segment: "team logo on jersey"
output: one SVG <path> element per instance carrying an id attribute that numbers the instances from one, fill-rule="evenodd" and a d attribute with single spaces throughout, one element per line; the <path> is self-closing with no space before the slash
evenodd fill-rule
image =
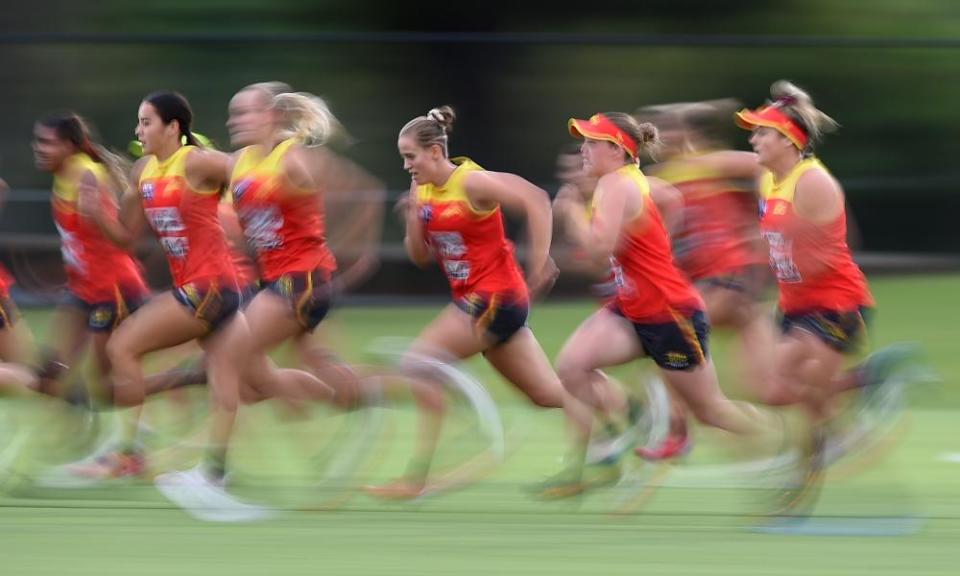
<path id="1" fill-rule="evenodd" d="M 440 214 L 441 218 L 450 218 L 463 215 L 463 210 L 461 206 L 457 204 L 451 204 L 444 208 Z"/>
<path id="2" fill-rule="evenodd" d="M 429 204 L 421 205 L 420 212 L 420 216 L 421 220 L 425 223 L 429 223 L 433 216 L 433 206 Z"/>
<path id="3" fill-rule="evenodd" d="M 167 198 L 176 194 L 180 194 L 186 188 L 187 188 L 185 179 L 178 177 L 167 179 L 162 181 L 159 190 L 155 192 L 160 194 L 162 198 Z"/>
<path id="4" fill-rule="evenodd" d="M 773 212 L 774 215 L 784 215 L 786 212 L 786 205 L 782 203 L 779 203 L 775 205 Z"/>
<path id="5" fill-rule="evenodd" d="M 155 187 L 154 183 L 152 182 L 146 182 L 142 184 L 141 189 L 142 197 L 148 201 L 153 200 L 154 197 Z"/>

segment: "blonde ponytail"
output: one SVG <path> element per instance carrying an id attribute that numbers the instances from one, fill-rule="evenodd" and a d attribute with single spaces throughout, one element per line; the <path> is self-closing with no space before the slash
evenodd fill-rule
<path id="1" fill-rule="evenodd" d="M 273 106 L 283 118 L 282 133 L 285 138 L 295 137 L 301 140 L 306 146 L 317 146 L 325 144 L 336 135 L 342 131 L 342 126 L 332 113 L 324 100 L 311 94 L 302 92 L 288 92 L 279 94 L 273 98 Z"/>
<path id="2" fill-rule="evenodd" d="M 808 150 L 820 140 L 824 133 L 834 131 L 840 126 L 837 122 L 817 108 L 808 93 L 787 80 L 777 80 L 771 87 L 772 106 L 776 107 L 786 114 L 805 131 L 809 139 Z"/>

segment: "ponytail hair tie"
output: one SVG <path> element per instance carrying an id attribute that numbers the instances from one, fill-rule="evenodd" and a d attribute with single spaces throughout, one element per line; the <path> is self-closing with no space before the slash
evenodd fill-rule
<path id="1" fill-rule="evenodd" d="M 444 122 L 444 116 L 442 112 L 437 108 L 433 108 L 427 113 L 426 117 L 440 124 L 442 129 L 446 132 L 446 128 Z"/>

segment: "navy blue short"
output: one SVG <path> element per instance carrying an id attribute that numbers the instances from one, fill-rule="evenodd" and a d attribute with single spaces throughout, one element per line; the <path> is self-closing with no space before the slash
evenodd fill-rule
<path id="1" fill-rule="evenodd" d="M 109 300 L 88 301 L 81 298 L 74 293 L 68 290 L 62 304 L 78 308 L 87 316 L 87 327 L 90 332 L 113 332 L 121 322 L 140 307 L 147 299 L 147 293 L 139 291 L 130 291 L 118 290 L 113 298 Z"/>
<path id="2" fill-rule="evenodd" d="M 259 283 L 254 282 L 242 285 L 239 290 L 240 300 L 240 306 L 241 310 L 245 309 L 256 296 L 260 289 Z"/>
<path id="3" fill-rule="evenodd" d="M 490 294 L 471 293 L 454 301 L 455 305 L 470 316 L 478 332 L 482 332 L 492 336 L 496 344 L 501 344 L 509 340 L 513 335 L 526 326 L 529 313 L 529 302 L 524 298 L 519 298 L 514 295 L 496 293 Z"/>
<path id="4" fill-rule="evenodd" d="M 853 311 L 838 311 L 828 310 L 814 311 L 798 314 L 781 314 L 779 323 L 783 334 L 787 334 L 795 330 L 803 330 L 813 334 L 830 347 L 842 353 L 851 354 L 858 353 L 865 344 L 868 323 L 872 312 L 870 308 L 860 308 Z"/>
<path id="5" fill-rule="evenodd" d="M 710 325 L 703 311 L 696 310 L 684 313 L 676 312 L 674 321 L 663 323 L 639 323 L 631 321 L 645 354 L 664 370 L 689 370 L 704 363 L 709 356 L 708 346 Z M 617 314 L 626 318 L 615 304 L 611 303 L 607 308 Z"/>
<path id="6" fill-rule="evenodd" d="M 326 270 L 317 269 L 307 272 L 292 272 L 284 274 L 275 280 L 268 283 L 265 288 L 278 295 L 289 303 L 299 324 L 307 331 L 313 331 L 327 315 L 331 308 L 333 293 L 330 273 Z"/>
<path id="7" fill-rule="evenodd" d="M 240 295 L 235 289 L 222 287 L 217 283 L 210 283 L 205 288 L 193 283 L 189 283 L 172 289 L 174 297 L 198 319 L 205 323 L 211 332 L 216 330 L 222 326 L 238 312 L 240 304 Z"/>

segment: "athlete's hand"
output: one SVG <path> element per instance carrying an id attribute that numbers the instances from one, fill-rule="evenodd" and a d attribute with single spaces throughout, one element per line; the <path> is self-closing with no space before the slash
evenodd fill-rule
<path id="1" fill-rule="evenodd" d="M 575 200 L 569 191 L 561 190 L 554 199 L 552 203 L 552 209 L 555 217 L 562 222 L 566 221 L 568 211 L 570 206 Z"/>
<path id="2" fill-rule="evenodd" d="M 80 183 L 77 201 L 77 210 L 80 216 L 84 218 L 94 218 L 99 208 L 97 190 L 95 187 Z"/>
<path id="3" fill-rule="evenodd" d="M 410 202 L 409 194 L 402 194 L 394 205 L 393 211 L 401 221 L 405 222 L 409 208 Z"/>
<path id="4" fill-rule="evenodd" d="M 565 226 L 587 220 L 585 205 L 581 198 L 579 198 L 572 194 L 558 194 L 553 203 L 553 211 L 556 219 Z"/>
<path id="5" fill-rule="evenodd" d="M 379 254 L 375 251 L 370 251 L 363 254 L 342 272 L 336 276 L 337 293 L 343 293 L 351 290 L 366 280 L 371 276 L 379 269 L 380 263 Z"/>
<path id="6" fill-rule="evenodd" d="M 548 257 L 547 261 L 540 271 L 529 273 L 527 279 L 528 288 L 532 299 L 537 300 L 544 296 L 551 290 L 559 275 L 559 270 L 553 259 Z"/>

